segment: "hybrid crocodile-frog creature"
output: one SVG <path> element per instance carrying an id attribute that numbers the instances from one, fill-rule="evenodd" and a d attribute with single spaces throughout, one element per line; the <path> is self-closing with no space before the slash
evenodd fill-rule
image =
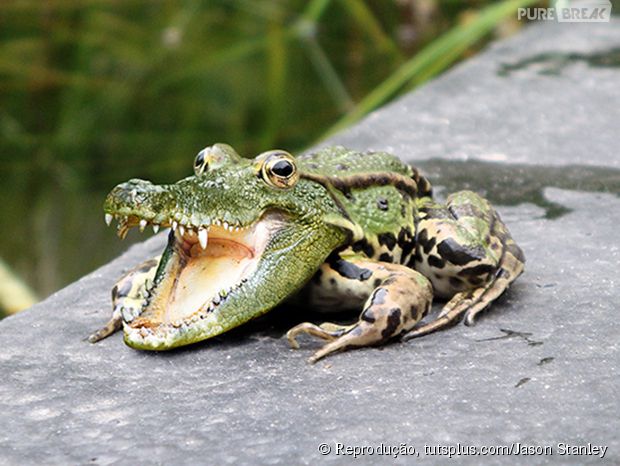
<path id="1" fill-rule="evenodd" d="M 123 327 L 125 343 L 136 349 L 165 350 L 214 337 L 261 315 L 295 295 L 302 302 L 319 310 L 362 309 L 358 320 L 352 325 L 300 323 L 286 334 L 295 349 L 299 334 L 308 334 L 327 342 L 311 357 L 312 362 L 334 352 L 352 348 L 379 345 L 396 338 L 406 340 L 445 327 L 463 316 L 470 325 L 477 314 L 503 293 L 524 269 L 524 256 L 491 204 L 474 192 L 462 191 L 450 195 L 444 204 L 432 200 L 430 182 L 416 170 L 390 154 L 379 152 L 360 153 L 336 146 L 296 158 L 282 150 L 267 151 L 252 159 L 243 159 L 228 145 L 216 144 L 201 151 L 194 160 L 194 175 L 163 187 L 135 178 L 112 189 L 103 206 L 107 223 L 118 219 L 118 234 L 123 238 L 131 227 L 171 228 L 163 255 L 147 261 L 124 275 L 112 290 L 114 312 L 108 324 L 89 338 L 93 343 Z M 429 312 L 434 295 L 448 300 L 437 317 L 429 323 L 419 324 Z"/>

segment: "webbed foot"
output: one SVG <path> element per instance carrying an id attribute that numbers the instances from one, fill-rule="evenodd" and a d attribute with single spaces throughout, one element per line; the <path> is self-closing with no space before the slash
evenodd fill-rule
<path id="1" fill-rule="evenodd" d="M 367 300 L 358 321 L 351 325 L 341 325 L 329 322 L 318 325 L 306 322 L 296 326 L 287 332 L 287 337 L 293 349 L 299 347 L 295 337 L 303 333 L 325 340 L 327 343 L 309 358 L 309 362 L 313 363 L 330 354 L 349 349 L 382 344 L 410 329 L 429 311 L 432 299 L 432 288 L 430 282 L 418 272 L 397 264 L 374 262 L 369 260 L 348 258 L 347 262 L 354 266 L 369 272 L 364 280 L 372 284 L 376 281 L 379 283 Z"/>
<path id="2" fill-rule="evenodd" d="M 161 255 L 157 257 L 146 261 L 124 274 L 115 285 L 112 290 L 112 297 L 113 311 L 111 319 L 101 328 L 86 338 L 91 343 L 95 343 L 106 338 L 122 328 L 123 321 L 129 321 L 139 315 L 148 289 L 152 283 L 158 266 Z"/>
<path id="3" fill-rule="evenodd" d="M 415 328 L 404 335 L 401 339 L 404 341 L 431 333 L 454 324 L 464 317 L 464 323 L 469 326 L 474 325 L 476 316 L 498 298 L 523 271 L 524 263 L 519 249 L 517 253 L 509 247 L 504 252 L 497 269 L 491 281 L 484 286 L 472 290 L 460 292 L 454 295 L 434 320 L 422 326 Z"/>

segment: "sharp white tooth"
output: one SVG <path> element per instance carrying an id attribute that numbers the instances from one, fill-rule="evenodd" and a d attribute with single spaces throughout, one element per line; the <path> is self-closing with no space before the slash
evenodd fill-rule
<path id="1" fill-rule="evenodd" d="M 235 232 L 237 232 L 241 229 L 239 227 L 235 227 Z"/>
<path id="2" fill-rule="evenodd" d="M 223 225 L 224 228 L 228 230 L 229 228 L 229 226 L 227 222 L 224 222 Z"/>
<path id="3" fill-rule="evenodd" d="M 221 224 L 220 220 L 216 220 L 215 223 L 217 226 L 220 226 Z"/>
<path id="4" fill-rule="evenodd" d="M 140 220 L 139 225 L 140 230 L 142 233 L 147 225 L 147 221 L 145 219 L 141 219 L 143 220 Z"/>
<path id="5" fill-rule="evenodd" d="M 109 226 L 111 223 L 113 219 L 113 215 L 106 213 L 105 216 L 105 223 Z"/>
<path id="6" fill-rule="evenodd" d="M 156 233 L 159 231 L 160 226 L 157 224 L 153 224 L 152 229 L 153 227 L 153 232 Z"/>
<path id="7" fill-rule="evenodd" d="M 172 223 L 172 229 L 175 230 L 177 229 L 178 225 L 177 221 L 173 220 Z"/>
<path id="8" fill-rule="evenodd" d="M 198 232 L 198 236 L 200 244 L 202 248 L 202 249 L 206 249 L 208 240 L 208 235 L 207 230 L 201 228 Z"/>
<path id="9" fill-rule="evenodd" d="M 179 225 L 179 231 L 182 237 L 185 233 L 185 227 L 183 225 Z"/>

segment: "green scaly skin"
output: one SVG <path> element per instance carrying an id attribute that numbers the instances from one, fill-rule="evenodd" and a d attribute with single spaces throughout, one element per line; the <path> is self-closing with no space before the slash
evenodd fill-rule
<path id="1" fill-rule="evenodd" d="M 110 192 L 104 206 L 107 221 L 117 217 L 121 238 L 133 226 L 171 227 L 168 244 L 162 255 L 124 275 L 113 290 L 114 313 L 110 323 L 89 338 L 96 342 L 123 326 L 126 344 L 138 349 L 164 350 L 211 338 L 259 316 L 294 296 L 320 310 L 352 308 L 363 309 L 358 322 L 352 325 L 302 323 L 288 332 L 289 341 L 296 348 L 296 337 L 304 332 L 328 342 L 310 360 L 344 349 L 382 344 L 396 337 L 412 338 L 449 325 L 465 314 L 467 323 L 503 292 L 523 270 L 524 256 L 488 201 L 467 190 L 450 196 L 444 205 L 432 200 L 430 183 L 415 169 L 387 153 L 359 153 L 335 146 L 296 159 L 284 151 L 272 151 L 244 160 L 228 145 L 217 144 L 201 151 L 195 160 L 195 174 L 172 185 L 159 186 L 137 178 L 119 185 Z M 433 294 L 449 300 L 437 318 L 421 327 L 418 323 L 430 310 Z"/>

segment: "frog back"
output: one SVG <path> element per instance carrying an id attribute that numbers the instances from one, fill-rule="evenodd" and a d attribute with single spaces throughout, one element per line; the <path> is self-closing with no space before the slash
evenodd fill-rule
<path id="1" fill-rule="evenodd" d="M 417 170 L 391 154 L 380 152 L 358 152 L 341 147 L 330 147 L 298 158 L 300 171 L 316 178 L 327 180 L 334 188 L 332 193 L 343 208 L 343 215 L 360 227 L 363 234 L 350 245 L 350 252 L 383 261 L 404 263 L 410 257 L 414 245 L 416 209 L 416 200 L 431 195 L 431 185 Z"/>
<path id="2" fill-rule="evenodd" d="M 381 152 L 359 152 L 339 146 L 325 148 L 315 152 L 298 157 L 299 166 L 301 171 L 320 175 L 344 178 L 350 175 L 390 173 L 396 173 L 410 177 L 414 175 L 414 169 L 392 154 Z"/>

